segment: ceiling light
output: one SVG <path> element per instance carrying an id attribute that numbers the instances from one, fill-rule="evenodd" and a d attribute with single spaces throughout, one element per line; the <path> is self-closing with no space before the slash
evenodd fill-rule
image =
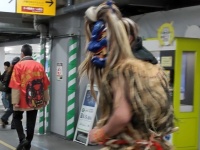
<path id="1" fill-rule="evenodd" d="M 13 50 L 11 47 L 5 47 L 4 49 L 5 53 L 8 53 Z"/>

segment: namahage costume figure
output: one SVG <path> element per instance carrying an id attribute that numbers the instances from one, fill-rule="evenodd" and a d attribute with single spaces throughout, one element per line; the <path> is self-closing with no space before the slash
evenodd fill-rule
<path id="1" fill-rule="evenodd" d="M 93 96 L 95 97 L 95 93 L 93 87 L 94 83 L 98 86 L 100 93 L 99 103 L 101 108 L 101 116 L 95 128 L 90 133 L 89 137 L 91 142 L 95 142 L 104 145 L 103 150 L 172 150 L 172 146 L 166 141 L 165 137 L 176 130 L 174 127 L 174 121 L 173 108 L 169 99 L 169 89 L 167 78 L 159 64 L 150 56 L 151 60 L 141 57 L 136 57 L 132 51 L 135 45 L 134 44 L 137 38 L 137 30 L 134 22 L 127 18 L 123 18 L 117 7 L 111 2 L 101 4 L 97 7 L 90 7 L 86 12 L 85 30 L 86 34 L 87 57 L 82 63 L 79 68 L 79 72 L 81 76 L 86 73 L 90 81 Z M 142 55 L 142 50 L 136 54 L 138 55 Z M 145 54 L 148 58 L 148 51 L 145 50 Z"/>

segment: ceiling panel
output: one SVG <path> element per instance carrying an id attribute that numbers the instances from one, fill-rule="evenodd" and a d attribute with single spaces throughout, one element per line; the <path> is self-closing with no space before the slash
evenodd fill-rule
<path id="1" fill-rule="evenodd" d="M 3 42 L 13 41 L 27 39 L 35 38 L 39 38 L 39 33 L 34 30 L 33 27 L 33 16 L 31 15 L 26 15 L 10 13 L 6 13 L 0 12 L 0 43 Z M 130 3 L 123 5 L 119 6 L 124 16 L 132 16 L 151 12 L 168 10 L 185 7 L 191 6 L 200 5 L 200 0 L 130 0 Z M 75 4 L 79 4 L 91 1 L 95 1 L 93 0 L 57 0 L 57 9 L 59 9 L 63 7 L 67 7 L 69 2 L 71 2 Z M 40 20 L 40 22 L 48 24 L 50 17 L 46 16 L 42 16 Z"/>

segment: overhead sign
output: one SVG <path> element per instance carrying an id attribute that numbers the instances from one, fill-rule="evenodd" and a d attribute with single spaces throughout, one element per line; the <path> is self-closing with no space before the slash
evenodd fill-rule
<path id="1" fill-rule="evenodd" d="M 98 104 L 94 99 L 91 94 L 90 87 L 90 86 L 88 83 L 83 101 L 82 106 L 80 113 L 78 122 L 74 138 L 74 142 L 75 141 L 82 144 L 88 145 L 89 141 L 88 137 L 89 135 L 89 133 L 93 127 L 96 115 L 97 110 L 97 106 Z M 96 86 L 94 86 L 94 89 L 96 93 L 98 99 L 99 94 L 98 90 Z"/>
<path id="2" fill-rule="evenodd" d="M 42 15 L 47 15 L 54 16 L 56 11 L 56 0 L 17 0 L 17 13 L 29 14 Z"/>
<path id="3" fill-rule="evenodd" d="M 16 0 L 0 0 L 0 12 L 8 12 L 15 13 L 16 11 Z"/>

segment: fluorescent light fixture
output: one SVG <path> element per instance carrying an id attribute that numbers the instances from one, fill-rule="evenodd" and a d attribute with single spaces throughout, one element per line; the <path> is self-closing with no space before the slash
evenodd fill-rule
<path id="1" fill-rule="evenodd" d="M 5 53 L 9 53 L 14 49 L 10 47 L 9 47 L 5 47 L 4 49 Z"/>

